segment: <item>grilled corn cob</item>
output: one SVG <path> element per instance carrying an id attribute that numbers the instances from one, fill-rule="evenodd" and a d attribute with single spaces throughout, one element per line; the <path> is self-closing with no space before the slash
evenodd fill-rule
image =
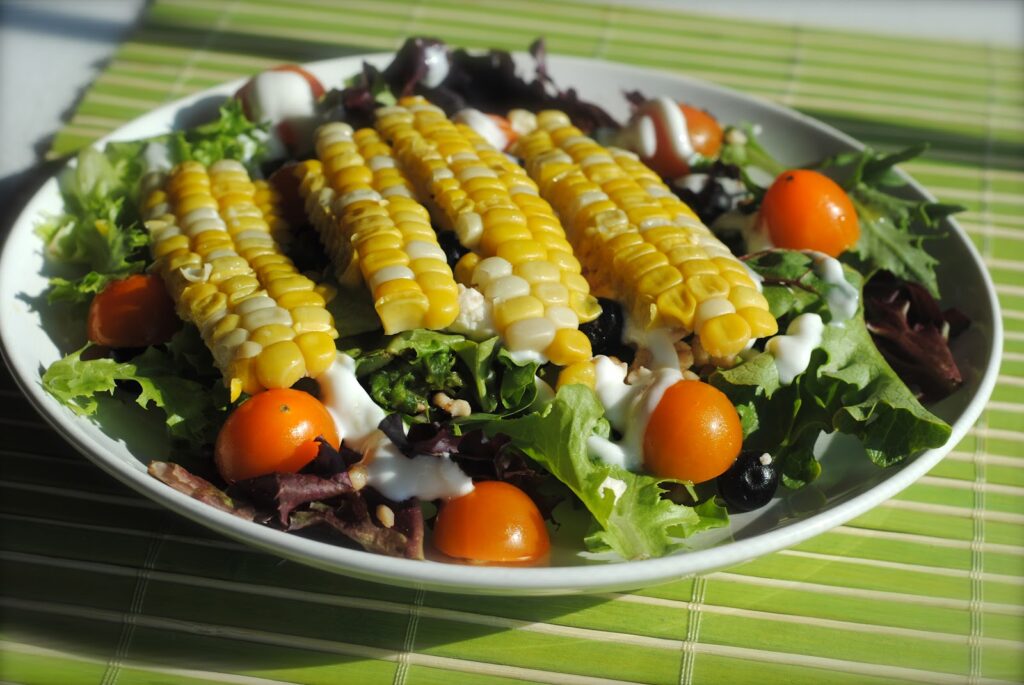
<path id="1" fill-rule="evenodd" d="M 578 328 L 579 322 L 593 320 L 600 312 L 561 226 L 547 202 L 539 196 L 536 184 L 517 166 L 466 127 L 451 123 L 441 110 L 421 98 L 403 98 L 397 106 L 379 110 L 376 125 L 382 136 L 393 144 L 397 159 L 421 197 L 432 198 L 431 207 L 438 225 L 454 231 L 463 245 L 472 250 L 456 267 L 456 276 L 465 284 L 479 288 L 493 308 L 495 324 L 509 350 L 538 352 L 561 366 L 592 357 L 590 341 Z"/>
<path id="2" fill-rule="evenodd" d="M 713 357 L 726 358 L 739 353 L 752 339 L 777 333 L 777 323 L 745 267 L 649 169 L 626 151 L 605 149 L 571 125 L 565 113 L 550 111 L 538 114 L 538 129 L 517 141 L 515 149 L 543 195 L 557 209 L 594 290 L 626 301 L 632 320 L 645 329 L 663 327 L 696 334 L 703 348 Z"/>
<path id="3" fill-rule="evenodd" d="M 314 283 L 300 274 L 277 246 L 267 214 L 256 205 L 259 190 L 240 163 L 225 159 L 207 168 L 196 162 L 183 162 L 171 172 L 164 187 L 151 192 L 144 205 L 155 264 L 183 319 L 195 323 L 236 399 L 241 392 L 253 394 L 267 388 L 289 387 L 304 376 L 317 377 L 333 364 L 336 354 L 334 339 L 338 335 Z"/>
<path id="4" fill-rule="evenodd" d="M 354 132 L 347 124 L 331 123 L 318 129 L 316 144 L 319 164 L 309 162 L 299 165 L 300 185 L 308 212 L 339 272 L 339 279 L 348 283 L 361 276 L 373 295 L 375 308 L 387 334 L 419 328 L 441 329 L 449 326 L 458 314 L 458 290 L 450 267 L 433 231 L 427 211 L 412 198 L 411 186 L 394 162 L 389 148 L 371 128 Z"/>

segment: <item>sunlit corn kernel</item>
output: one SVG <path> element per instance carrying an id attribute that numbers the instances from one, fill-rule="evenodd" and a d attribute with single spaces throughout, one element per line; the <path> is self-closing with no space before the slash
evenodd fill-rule
<path id="1" fill-rule="evenodd" d="M 281 341 L 292 340 L 296 335 L 295 329 L 288 325 L 275 323 L 262 326 L 252 331 L 250 335 L 250 340 L 262 347 L 267 347 Z"/>
<path id="2" fill-rule="evenodd" d="M 585 334 L 577 329 L 561 328 L 556 330 L 553 340 L 544 351 L 549 360 L 556 365 L 563 366 L 588 360 L 593 356 L 590 340 Z"/>
<path id="3" fill-rule="evenodd" d="M 425 328 L 436 330 L 446 328 L 454 322 L 460 311 L 460 306 L 457 290 L 439 289 L 432 289 L 424 291 L 429 301 L 429 307 L 422 322 Z"/>
<path id="4" fill-rule="evenodd" d="M 422 327 L 423 320 L 430 307 L 429 298 L 417 287 L 416 289 L 391 292 L 376 298 L 374 304 L 376 310 L 384 328 L 385 334 L 391 335 L 403 331 Z M 399 283 L 397 280 L 390 283 Z"/>
<path id="5" fill-rule="evenodd" d="M 531 287 L 529 282 L 523 278 L 515 275 L 507 275 L 490 281 L 483 289 L 484 294 L 487 299 L 496 304 L 501 301 L 531 294 Z"/>
<path id="6" fill-rule="evenodd" d="M 512 241 L 531 240 L 533 235 L 525 225 L 509 223 L 487 225 L 480 238 L 479 251 L 486 255 L 495 255 L 503 244 Z"/>
<path id="7" fill-rule="evenodd" d="M 403 249 L 386 249 L 366 254 L 360 253 L 360 257 L 361 267 L 364 273 L 374 273 L 388 266 L 403 266 L 407 267 L 410 261 L 408 256 Z"/>
<path id="8" fill-rule="evenodd" d="M 751 330 L 751 337 L 756 338 L 761 338 L 775 335 L 778 331 L 778 324 L 776 320 L 767 309 L 763 309 L 759 307 L 744 307 L 737 309 L 737 313 L 745 319 L 749 325 Z"/>
<path id="9" fill-rule="evenodd" d="M 154 259 L 159 259 L 176 250 L 188 250 L 190 243 L 188 236 L 184 235 L 174 235 L 155 243 L 154 244 L 152 252 Z"/>
<path id="10" fill-rule="evenodd" d="M 470 281 L 470 284 L 478 288 L 485 288 L 490 281 L 513 274 L 513 265 L 505 259 L 497 256 L 480 260 L 474 267 Z"/>
<path id="11" fill-rule="evenodd" d="M 180 216 L 202 207 L 207 207 L 215 209 L 218 207 L 217 201 L 210 195 L 198 193 L 187 196 L 181 199 L 175 203 L 175 210 Z"/>
<path id="12" fill-rule="evenodd" d="M 514 273 L 527 281 L 528 283 L 533 284 L 544 282 L 560 282 L 561 278 L 561 269 L 556 265 L 548 261 L 530 261 L 515 265 L 514 269 Z"/>
<path id="13" fill-rule="evenodd" d="M 425 273 L 437 273 L 446 275 L 450 280 L 452 277 L 452 272 L 445 260 L 433 258 L 412 259 L 407 267 L 418 276 Z"/>
<path id="14" fill-rule="evenodd" d="M 753 289 L 756 289 L 754 282 L 746 272 L 730 271 L 722 271 L 721 276 L 731 287 L 745 287 Z"/>
<path id="15" fill-rule="evenodd" d="M 266 388 L 288 388 L 296 382 L 306 374 L 305 361 L 300 348 L 295 342 L 290 340 L 275 343 L 263 349 L 256 358 L 256 375 L 259 382 Z"/>
<path id="16" fill-rule="evenodd" d="M 556 331 L 555 325 L 548 318 L 538 317 L 521 319 L 513 322 L 504 330 L 505 345 L 512 351 L 523 351 L 527 350 L 541 352 L 549 346 L 555 337 Z"/>
<path id="17" fill-rule="evenodd" d="M 719 271 L 718 267 L 712 261 L 705 259 L 693 259 L 682 262 L 678 267 L 686 279 L 699 274 L 717 274 Z"/>
<path id="18" fill-rule="evenodd" d="M 699 274 L 685 280 L 686 287 L 698 302 L 717 297 L 727 297 L 730 290 L 729 282 L 721 276 L 717 274 Z"/>
<path id="19" fill-rule="evenodd" d="M 655 251 L 643 254 L 637 254 L 626 260 L 623 265 L 626 274 L 631 281 L 641 278 L 646 274 L 660 267 L 669 266 L 667 258 L 661 253 L 655 250 Z"/>
<path id="20" fill-rule="evenodd" d="M 505 259 L 513 266 L 525 262 L 543 260 L 547 259 L 548 253 L 547 249 L 542 245 L 530 239 L 514 240 L 505 242 L 499 245 L 497 249 L 497 256 Z"/>
<path id="21" fill-rule="evenodd" d="M 715 297 L 699 303 L 696 307 L 692 329 L 699 333 L 706 322 L 712 319 L 728 313 L 732 313 L 736 311 L 734 306 L 728 299 L 721 297 Z"/>
<path id="22" fill-rule="evenodd" d="M 736 313 L 727 313 L 706 321 L 701 329 L 700 336 L 700 343 L 710 356 L 718 358 L 730 357 L 742 351 L 751 338 L 751 328 L 744 317 Z"/>
<path id="23" fill-rule="evenodd" d="M 457 282 L 466 285 L 471 285 L 475 269 L 481 260 L 478 254 L 472 252 L 468 252 L 459 259 L 454 268 L 454 275 Z"/>
<path id="24" fill-rule="evenodd" d="M 547 306 L 545 309 L 545 316 L 555 325 L 556 329 L 568 328 L 575 329 L 579 326 L 579 318 L 572 308 L 565 306 L 556 306 Z"/>
<path id="25" fill-rule="evenodd" d="M 494 310 L 494 319 L 496 327 L 500 330 L 504 330 L 513 323 L 519 320 L 542 317 L 545 310 L 544 304 L 538 299 L 530 295 L 523 295 L 496 303 Z"/>
<path id="26" fill-rule="evenodd" d="M 312 281 L 302 275 L 296 274 L 277 277 L 268 283 L 266 287 L 269 294 L 276 299 L 289 292 L 298 291 L 309 291 L 313 290 L 314 285 Z"/>
<path id="27" fill-rule="evenodd" d="M 556 389 L 560 389 L 569 385 L 580 384 L 588 387 L 594 389 L 596 385 L 596 371 L 593 363 L 589 360 L 583 360 L 566 365 L 559 374 Z"/>
<path id="28" fill-rule="evenodd" d="M 326 308 L 319 306 L 307 306 L 305 307 L 297 307 L 291 310 L 292 326 L 296 333 L 315 332 L 324 332 L 329 333 L 333 332 L 334 328 L 333 318 Z"/>
<path id="29" fill-rule="evenodd" d="M 405 245 L 401 235 L 396 229 L 391 231 L 377 232 L 365 238 L 361 238 L 361 236 L 356 236 L 353 241 L 357 250 L 364 255 L 370 254 L 374 252 L 386 249 L 400 249 Z"/>
<path id="30" fill-rule="evenodd" d="M 253 395 L 265 389 L 258 379 L 256 371 L 256 358 L 249 357 L 232 361 L 225 372 L 225 376 L 228 381 L 232 401 L 237 400 L 241 393 Z"/>
<path id="31" fill-rule="evenodd" d="M 589 293 L 571 290 L 570 297 L 569 306 L 577 315 L 581 323 L 585 323 L 595 319 L 601 314 L 601 308 L 596 298 Z"/>
<path id="32" fill-rule="evenodd" d="M 559 282 L 542 282 L 531 285 L 531 293 L 541 301 L 546 307 L 559 306 L 567 306 L 569 302 L 570 292 L 566 286 Z"/>
<path id="33" fill-rule="evenodd" d="M 467 211 L 457 214 L 454 224 L 454 229 L 460 243 L 469 249 L 476 249 L 482 239 L 484 228 L 482 218 L 477 212 Z"/>
<path id="34" fill-rule="evenodd" d="M 299 348 L 304 360 L 307 375 L 313 378 L 318 377 L 332 365 L 336 358 L 337 352 L 334 341 L 328 334 L 321 332 L 305 332 L 296 336 L 293 341 Z"/>
<path id="35" fill-rule="evenodd" d="M 664 322 L 669 328 L 683 328 L 692 330 L 692 324 L 697 305 L 697 301 L 685 285 L 681 284 L 670 288 L 659 295 L 656 300 L 656 312 L 657 318 Z"/>
<path id="36" fill-rule="evenodd" d="M 737 310 L 749 307 L 754 307 L 766 310 L 769 308 L 768 303 L 763 294 L 759 292 L 755 289 L 743 286 L 734 286 L 730 291 L 728 298 Z"/>
<path id="37" fill-rule="evenodd" d="M 374 291 L 374 298 L 386 298 L 392 295 L 400 294 L 410 292 L 422 292 L 416 281 L 412 278 L 399 278 L 382 282 Z"/>
<path id="38" fill-rule="evenodd" d="M 636 293 L 643 297 L 654 299 L 663 292 L 682 283 L 683 279 L 677 268 L 667 264 L 663 264 L 644 273 L 636 282 L 634 286 Z"/>
<path id="39" fill-rule="evenodd" d="M 570 291 L 584 294 L 589 292 L 590 288 L 588 281 L 581 274 L 574 272 L 568 272 L 562 271 L 561 281 Z"/>
<path id="40" fill-rule="evenodd" d="M 371 274 L 368 274 L 366 281 L 367 286 L 372 292 L 377 290 L 383 283 L 399 279 L 407 279 L 414 280 L 417 276 L 412 270 L 405 266 L 401 265 L 393 265 L 382 268 Z"/>

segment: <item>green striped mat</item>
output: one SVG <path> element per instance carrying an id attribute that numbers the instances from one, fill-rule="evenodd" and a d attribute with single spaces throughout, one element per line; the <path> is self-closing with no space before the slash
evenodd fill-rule
<path id="1" fill-rule="evenodd" d="M 53 144 L 54 155 L 65 154 L 163 102 L 270 65 L 397 47 L 406 34 L 432 34 L 459 45 L 521 49 L 542 32 L 555 53 L 593 56 L 683 72 L 794 106 L 882 149 L 922 138 L 935 144 L 926 158 L 906 168 L 941 198 L 968 206 L 962 222 L 991 267 L 1005 312 L 1006 353 L 999 385 L 979 423 L 952 454 L 917 484 L 868 514 L 786 551 L 729 569 L 635 593 L 537 599 L 488 599 L 407 591 L 321 573 L 227 541 L 153 505 L 111 480 L 54 435 L 29 408 L 6 410 L 0 421 L 0 681 L 20 683 L 470 683 L 957 683 L 1024 681 L 1024 60 L 1024 53 L 978 45 L 877 37 L 625 7 L 538 2 L 377 0 L 360 2 L 251 0 L 157 0 L 130 41 L 123 45 Z M 0 403 L 19 405 L 19 394 L 7 376 L 0 378 Z"/>

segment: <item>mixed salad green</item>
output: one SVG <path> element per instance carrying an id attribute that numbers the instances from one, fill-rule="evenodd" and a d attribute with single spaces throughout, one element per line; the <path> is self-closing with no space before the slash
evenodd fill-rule
<path id="1" fill-rule="evenodd" d="M 661 556 L 686 545 L 689 535 L 728 524 L 727 510 L 743 511 L 769 502 L 778 482 L 795 489 L 815 480 L 821 469 L 812 449 L 820 434 L 836 431 L 858 437 L 873 462 L 883 468 L 946 442 L 951 428 L 920 404 L 954 391 L 961 381 L 948 342 L 967 322 L 960 314 L 937 307 L 939 290 L 927 242 L 939 236 L 941 220 L 959 207 L 901 199 L 895 165 L 923 152 L 920 146 L 890 155 L 870 150 L 803 162 L 801 168 L 825 172 L 840 184 L 856 208 L 861 236 L 841 257 L 843 280 L 857 295 L 854 312 L 840 312 L 833 296 L 836 283 L 820 274 L 813 252 L 771 248 L 748 253 L 750 232 L 735 227 L 755 220 L 772 180 L 787 170 L 761 146 L 754 127 L 726 127 L 718 153 L 696 157 L 672 187 L 758 276 L 781 336 L 803 315 L 817 314 L 824 326 L 804 368 L 792 380 L 784 378 L 764 340 L 729 361 L 695 358 L 691 372 L 726 395 L 736 410 L 742 429 L 742 454 L 718 480 L 695 484 L 595 459 L 590 439 L 618 437 L 597 394 L 583 384 L 557 385 L 557 368 L 511 355 L 496 336 L 476 341 L 462 334 L 417 330 L 385 337 L 363 295 L 344 291 L 329 304 L 342 335 L 337 347 L 352 359 L 360 387 L 387 416 L 379 426 L 406 458 L 451 458 L 473 481 L 510 483 L 527 495 L 550 524 L 585 511 L 591 525 L 580 548 L 635 559 Z M 360 452 L 321 439 L 316 457 L 298 472 L 269 474 L 225 484 L 209 461 L 218 432 L 240 400 L 232 402 L 196 329 L 186 326 L 165 343 L 126 349 L 89 343 L 46 369 L 41 383 L 57 400 L 79 415 L 93 416 L 108 393 L 165 415 L 169 437 L 181 455 L 199 455 L 209 469 L 157 462 L 150 471 L 169 485 L 236 515 L 291 531 L 327 531 L 335 540 L 380 553 L 420 558 L 430 529 L 446 514 L 413 497 L 398 503 L 363 485 Z M 383 72 L 367 65 L 345 85 L 319 98 L 320 115 L 358 125 L 371 122 L 374 109 L 408 93 L 422 94 L 450 114 L 468 107 L 503 116 L 511 110 L 564 110 L 581 130 L 609 141 L 623 126 L 601 108 L 554 84 L 546 69 L 542 42 L 531 47 L 538 63 L 534 78 L 522 78 L 507 53 L 472 54 L 423 39 L 411 39 Z M 52 279 L 49 302 L 86 321 L 86 305 L 110 284 L 147 269 L 149 240 L 140 217 L 140 190 L 148 140 L 85 149 L 59 180 L 65 212 L 45 219 L 38 228 L 49 260 L 80 265 L 80 277 Z M 272 154 L 268 122 L 250 122 L 239 99 L 228 99 L 215 122 L 155 139 L 167 146 L 169 161 L 239 159 L 256 174 L 269 174 L 288 157 Z M 612 349 L 627 362 L 636 351 L 622 341 L 622 317 L 612 302 L 602 301 L 607 313 L 588 329 L 596 349 Z M 431 82 L 424 64 L 441 54 L 447 63 L 443 80 Z M 297 246 L 292 256 L 304 269 L 325 269 Z M 467 403 L 468 413 L 435 401 L 438 395 Z"/>

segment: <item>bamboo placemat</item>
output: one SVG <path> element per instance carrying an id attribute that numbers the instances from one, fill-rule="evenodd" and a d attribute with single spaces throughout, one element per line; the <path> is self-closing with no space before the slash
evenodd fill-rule
<path id="1" fill-rule="evenodd" d="M 54 142 L 53 154 L 65 154 L 166 101 L 284 61 L 302 61 L 397 47 L 406 35 L 431 34 L 461 46 L 521 49 L 542 33 L 552 53 L 591 56 L 678 71 L 772 99 L 818 117 L 878 148 L 931 140 L 930 153 L 905 167 L 940 198 L 969 207 L 960 219 L 991 268 L 1005 312 L 1006 352 L 997 389 L 976 427 L 934 471 L 892 500 L 845 525 L 792 548 L 730 569 L 633 593 L 536 599 L 471 597 L 414 592 L 326 574 L 229 542 L 134 494 L 92 466 L 44 425 L 4 373 L 0 380 L 0 612 L 0 681 L 22 683 L 487 683 L 972 683 L 1024 681 L 1024 106 L 1024 53 L 971 44 L 888 38 L 625 7 L 520 1 L 369 2 L 157 0 L 130 41 L 123 45 Z"/>

